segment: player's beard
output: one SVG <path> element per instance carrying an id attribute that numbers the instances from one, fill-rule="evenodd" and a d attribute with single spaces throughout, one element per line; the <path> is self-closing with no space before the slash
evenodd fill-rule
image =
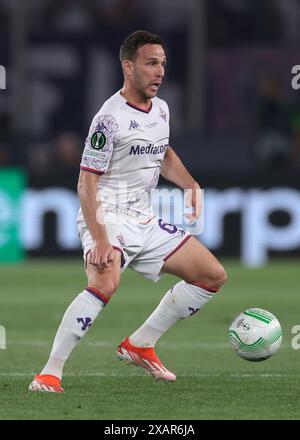
<path id="1" fill-rule="evenodd" d="M 150 93 L 147 89 L 149 87 L 149 83 L 148 85 L 139 85 L 137 88 L 137 90 L 142 99 L 146 101 L 152 98 L 156 95 L 156 93 L 154 94 Z"/>
<path id="2" fill-rule="evenodd" d="M 142 91 L 140 92 L 144 98 L 148 100 L 153 98 L 157 95 L 158 89 L 157 90 L 152 92 L 148 91 L 148 87 L 151 85 L 149 83 L 147 86 L 140 90 Z"/>

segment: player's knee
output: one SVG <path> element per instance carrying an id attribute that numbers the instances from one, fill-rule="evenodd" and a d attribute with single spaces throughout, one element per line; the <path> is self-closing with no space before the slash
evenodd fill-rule
<path id="1" fill-rule="evenodd" d="M 105 297 L 109 299 L 114 293 L 118 287 L 119 283 L 119 280 L 115 279 L 108 279 L 104 281 L 102 279 L 99 283 L 99 281 L 93 280 L 89 285 L 94 288 L 101 292 Z"/>
<path id="2" fill-rule="evenodd" d="M 209 273 L 207 273 L 204 277 L 203 275 L 199 278 L 198 282 L 200 286 L 202 285 L 212 289 L 212 291 L 218 291 L 223 284 L 224 284 L 227 279 L 227 275 L 225 270 L 222 265 L 218 263 L 211 267 Z"/>
<path id="3" fill-rule="evenodd" d="M 103 285 L 102 290 L 103 294 L 109 298 L 113 295 L 117 288 L 119 283 L 118 282 L 117 280 L 111 279 L 110 279 Z"/>
<path id="4" fill-rule="evenodd" d="M 205 273 L 199 273 L 199 275 L 195 274 L 197 278 L 189 279 L 185 279 L 186 283 L 195 284 L 199 286 L 212 292 L 217 292 L 220 288 L 227 280 L 227 274 L 225 270 L 221 264 L 218 263 L 212 266 L 211 265 L 209 272 Z"/>
<path id="5" fill-rule="evenodd" d="M 213 271 L 212 274 L 210 282 L 211 286 L 217 289 L 218 289 L 226 282 L 227 278 L 227 274 L 224 268 L 221 264 L 219 264 L 215 266 Z"/>

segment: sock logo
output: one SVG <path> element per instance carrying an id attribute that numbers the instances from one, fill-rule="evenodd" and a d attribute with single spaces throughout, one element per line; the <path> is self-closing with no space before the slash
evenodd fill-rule
<path id="1" fill-rule="evenodd" d="M 190 313 L 190 316 L 193 316 L 196 312 L 200 310 L 201 309 L 197 308 L 195 309 L 189 306 L 188 308 Z"/>
<path id="2" fill-rule="evenodd" d="M 91 318 L 89 317 L 85 317 L 87 318 L 77 318 L 77 322 L 80 323 L 84 324 L 83 325 L 81 328 L 81 330 L 86 331 L 84 330 L 88 330 L 86 329 L 91 326 L 92 322 Z"/>

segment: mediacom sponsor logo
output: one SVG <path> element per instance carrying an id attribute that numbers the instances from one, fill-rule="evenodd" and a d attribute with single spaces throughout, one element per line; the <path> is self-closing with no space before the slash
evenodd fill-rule
<path id="1" fill-rule="evenodd" d="M 137 146 L 131 146 L 130 150 L 129 155 L 134 155 L 153 154 L 161 154 L 165 152 L 168 146 L 168 144 L 164 145 L 156 146 L 152 144 L 149 144 L 149 145 L 145 147 L 146 146 L 135 145 Z"/>

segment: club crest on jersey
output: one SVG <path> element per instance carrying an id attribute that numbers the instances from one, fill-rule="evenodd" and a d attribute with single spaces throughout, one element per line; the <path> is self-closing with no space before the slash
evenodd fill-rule
<path id="1" fill-rule="evenodd" d="M 123 234 L 122 236 L 121 234 L 117 236 L 117 238 L 119 241 L 120 245 L 125 247 L 126 245 L 126 243 Z"/>
<path id="2" fill-rule="evenodd" d="M 165 111 L 160 107 L 159 110 L 159 115 L 166 123 L 167 119 L 167 115 Z"/>
<path id="3" fill-rule="evenodd" d="M 129 130 L 134 129 L 140 128 L 140 126 L 135 120 L 131 120 L 130 123 Z"/>
<path id="4" fill-rule="evenodd" d="M 91 138 L 91 145 L 93 149 L 99 150 L 101 149 L 105 146 L 106 142 L 106 137 L 103 132 L 99 131 L 98 131 L 94 133 Z"/>

